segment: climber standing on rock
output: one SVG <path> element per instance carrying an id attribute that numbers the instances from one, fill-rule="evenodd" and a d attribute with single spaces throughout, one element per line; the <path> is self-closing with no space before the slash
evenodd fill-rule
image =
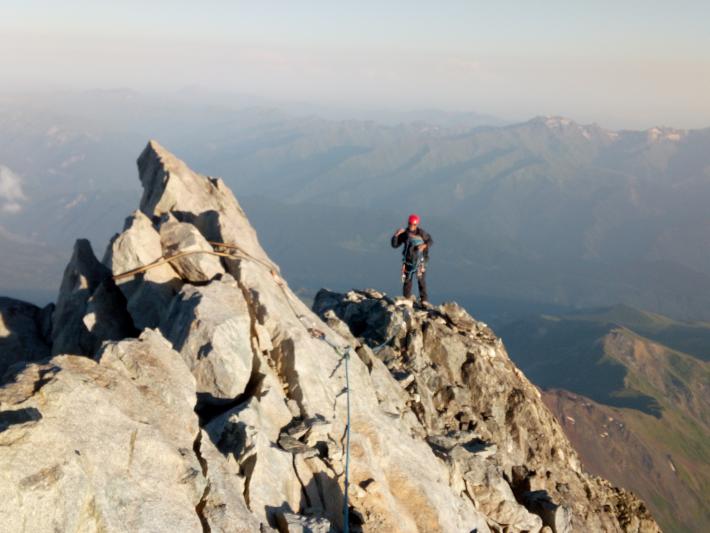
<path id="1" fill-rule="evenodd" d="M 417 214 L 410 214 L 407 229 L 399 228 L 391 238 L 391 244 L 394 249 L 403 245 L 402 264 L 403 295 L 407 298 L 411 298 L 413 280 L 416 275 L 418 283 L 420 300 L 422 305 L 428 304 L 428 299 L 425 275 L 429 249 L 433 243 L 431 236 L 419 226 L 420 218 Z"/>

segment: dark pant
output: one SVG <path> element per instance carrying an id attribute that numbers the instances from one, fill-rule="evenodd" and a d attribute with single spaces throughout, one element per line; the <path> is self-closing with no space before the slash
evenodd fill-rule
<path id="1" fill-rule="evenodd" d="M 403 287 L 403 293 L 404 297 L 410 297 L 412 292 L 412 287 L 414 278 L 416 277 L 418 282 L 418 286 L 420 298 L 422 302 L 428 301 L 427 289 L 426 284 L 426 269 L 421 269 L 421 270 L 407 277 L 404 282 Z"/>

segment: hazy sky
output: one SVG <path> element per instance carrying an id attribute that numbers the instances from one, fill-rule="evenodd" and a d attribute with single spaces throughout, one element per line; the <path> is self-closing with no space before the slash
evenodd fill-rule
<path id="1" fill-rule="evenodd" d="M 583 122 L 597 122 L 610 127 L 645 127 L 662 124 L 684 127 L 709 127 L 710 119 L 710 1 L 609 1 L 419 2 L 265 1 L 68 1 L 0 0 L 0 90 L 127 87 L 143 90 L 175 90 L 188 86 L 256 94 L 278 100 L 316 102 L 334 106 L 404 110 L 418 108 L 475 111 L 513 120 L 541 114 L 566 115 Z"/>

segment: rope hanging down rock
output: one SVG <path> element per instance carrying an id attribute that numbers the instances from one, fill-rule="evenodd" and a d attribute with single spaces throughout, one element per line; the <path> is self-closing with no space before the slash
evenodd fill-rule
<path id="1" fill-rule="evenodd" d="M 351 419 L 350 396 L 349 367 L 349 361 L 352 348 L 349 344 L 343 349 L 327 338 L 324 332 L 318 330 L 314 328 L 309 331 L 313 337 L 321 339 L 325 342 L 341 357 L 341 361 L 344 361 L 346 382 L 344 391 L 346 395 L 346 427 L 345 438 L 346 442 L 345 449 L 344 488 L 344 501 L 343 508 L 344 522 L 344 533 L 349 533 L 349 504 L 348 500 L 349 478 L 350 448 Z"/>
<path id="2" fill-rule="evenodd" d="M 112 276 L 115 281 L 144 273 L 152 269 L 190 255 L 203 254 L 232 259 L 250 260 L 266 268 L 273 277 L 275 282 L 282 292 L 289 306 L 298 320 L 302 323 L 312 337 L 322 340 L 328 344 L 340 357 L 340 362 L 344 361 L 345 371 L 346 417 L 344 485 L 344 494 L 343 515 L 344 533 L 349 533 L 349 503 L 348 499 L 349 483 L 351 417 L 350 397 L 349 362 L 352 347 L 348 345 L 342 348 L 328 339 L 324 332 L 317 329 L 314 324 L 306 323 L 307 317 L 299 312 L 286 289 L 282 279 L 273 265 L 250 254 L 236 244 L 208 241 L 213 248 L 221 248 L 231 251 L 227 252 L 212 250 L 195 250 L 178 252 L 168 257 L 162 256 L 150 263 Z"/>

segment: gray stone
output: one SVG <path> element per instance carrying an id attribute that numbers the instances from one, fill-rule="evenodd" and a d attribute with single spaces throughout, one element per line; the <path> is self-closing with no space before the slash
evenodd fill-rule
<path id="1" fill-rule="evenodd" d="M 127 300 L 127 308 L 135 326 L 140 330 L 145 328 L 158 326 L 174 295 L 181 286 L 180 278 L 170 264 L 161 264 L 142 273 L 116 279 L 116 283 Z M 115 277 L 138 268 L 152 264 L 161 259 L 163 254 L 160 237 L 149 218 L 138 210 L 126 219 L 124 231 L 113 238 L 102 261 L 112 272 Z"/>
<path id="2" fill-rule="evenodd" d="M 89 241 L 84 239 L 78 239 L 75 244 L 72 256 L 65 270 L 52 320 L 52 354 L 79 354 L 88 355 L 94 352 L 102 339 L 98 338 L 89 331 L 84 322 L 89 298 L 99 286 L 110 278 L 110 271 L 96 259 Z"/>
<path id="3" fill-rule="evenodd" d="M 466 490 L 478 509 L 484 513 L 488 518 L 497 524 L 506 527 L 508 531 L 538 533 L 544 524 L 542 518 L 530 512 L 517 501 L 509 485 L 503 476 L 501 471 L 494 461 L 482 457 L 472 456 L 462 447 L 457 446 L 452 455 L 456 464 L 457 469 L 464 471 L 463 477 Z"/>
<path id="4" fill-rule="evenodd" d="M 218 450 L 206 432 L 202 431 L 198 448 L 203 467 L 203 471 L 207 479 L 209 488 L 203 499 L 202 515 L 212 533 L 251 533 L 259 531 L 261 524 L 249 510 L 244 499 L 245 479 L 239 472 L 239 466 L 232 456 L 226 457 Z"/>
<path id="5" fill-rule="evenodd" d="M 106 346 L 98 362 L 85 357 L 56 356 L 46 365 L 30 365 L 14 382 L 0 389 L 0 419 L 6 421 L 5 427 L 0 423 L 0 511 L 5 531 L 110 531 L 201 532 L 202 528 L 196 511 L 206 484 L 192 447 L 199 427 L 194 412 L 194 379 L 167 342 L 154 332 L 146 332 L 142 338 Z"/>
<path id="6" fill-rule="evenodd" d="M 542 517 L 542 522 L 551 529 L 553 533 L 572 533 L 572 516 L 569 507 L 562 505 L 557 505 L 551 501 L 546 491 L 533 491 L 523 495 L 526 506 Z"/>
<path id="7" fill-rule="evenodd" d="M 243 393 L 250 379 L 254 355 L 251 338 L 251 319 L 248 306 L 237 282 L 229 275 L 223 279 L 200 287 L 185 285 L 172 302 L 161 325 L 161 331 L 179 353 L 196 378 L 198 395 L 201 403 L 218 403 L 235 398 Z"/>
<path id="8" fill-rule="evenodd" d="M 169 263 L 183 280 L 193 283 L 208 281 L 225 272 L 219 257 L 210 254 L 214 249 L 192 224 L 178 222 L 173 216 L 166 216 L 160 227 L 160 237 L 164 257 L 177 257 Z M 190 255 L 181 255 L 189 252 Z"/>
<path id="9" fill-rule="evenodd" d="M 329 521 L 325 518 L 309 517 L 285 512 L 287 513 L 279 513 L 278 518 L 278 528 L 280 533 L 333 533 L 334 531 Z"/>
<path id="10" fill-rule="evenodd" d="M 473 331 L 478 327 L 478 323 L 473 318 L 468 315 L 469 314 L 455 302 L 446 302 L 439 307 L 439 311 L 445 316 L 449 323 L 464 331 Z"/>
<path id="11" fill-rule="evenodd" d="M 239 464 L 241 473 L 244 477 L 249 496 L 247 502 L 249 508 L 259 521 L 275 526 L 277 511 L 299 510 L 301 498 L 301 485 L 293 469 L 293 459 L 291 454 L 284 451 L 276 445 L 280 430 L 291 421 L 291 415 L 285 405 L 281 388 L 277 380 L 268 370 L 264 369 L 266 373 L 259 394 L 252 397 L 246 402 L 213 420 L 207 425 L 206 430 L 213 442 L 217 443 L 221 452 L 228 456 L 234 457 Z"/>
<path id="12" fill-rule="evenodd" d="M 279 446 L 286 452 L 296 455 L 301 455 L 305 458 L 314 457 L 318 455 L 318 450 L 308 446 L 296 438 L 286 434 L 280 434 L 278 441 Z"/>
<path id="13" fill-rule="evenodd" d="M 157 141 L 151 140 L 138 159 L 140 179 L 144 189 L 140 204 L 141 210 L 150 217 L 171 213 L 181 221 L 193 224 L 207 240 L 238 245 L 247 254 L 276 268 L 260 246 L 255 232 L 233 194 L 221 179 L 204 176 L 192 171 L 186 164 L 164 148 Z"/>
<path id="14" fill-rule="evenodd" d="M 450 485 L 454 491 L 466 493 L 495 530 L 539 531 L 544 523 L 554 529 L 578 531 L 623 531 L 630 522 L 627 509 L 635 509 L 633 530 L 656 532 L 658 528 L 638 500 L 630 493 L 601 484 L 582 472 L 579 460 L 555 419 L 542 402 L 539 392 L 511 362 L 502 344 L 488 327 L 472 318 L 458 305 L 451 303 L 423 311 L 413 311 L 372 291 L 353 291 L 342 295 L 322 290 L 316 296 L 313 307 L 332 323 L 337 318 L 357 330 L 359 335 L 374 342 L 382 342 L 395 324 L 402 323 L 403 334 L 393 334 L 387 348 L 375 354 L 387 369 L 406 383 L 404 404 L 416 415 L 417 425 L 403 416 L 400 421 L 409 425 L 411 433 L 427 438 L 436 454 L 448 465 Z M 509 482 L 513 468 L 525 464 L 525 480 Z M 534 492 L 547 495 L 545 500 L 527 499 L 523 506 L 517 501 Z M 394 396 L 390 393 L 380 393 L 381 405 Z"/>
<path id="15" fill-rule="evenodd" d="M 87 330 L 99 342 L 107 340 L 120 340 L 127 337 L 134 336 L 135 330 L 132 320 L 127 311 L 127 302 L 122 293 L 110 278 L 102 281 L 87 301 L 86 312 L 82 320 Z"/>

